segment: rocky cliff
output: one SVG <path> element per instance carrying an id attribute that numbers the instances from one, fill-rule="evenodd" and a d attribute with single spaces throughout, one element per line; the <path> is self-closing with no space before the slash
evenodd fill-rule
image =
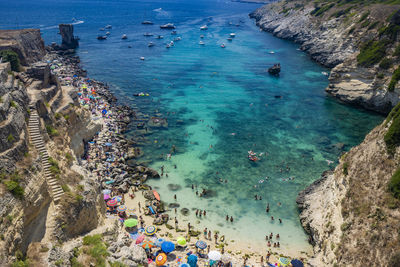
<path id="1" fill-rule="evenodd" d="M 0 30 L 0 50 L 12 50 L 18 54 L 22 65 L 27 65 L 36 62 L 42 59 L 45 54 L 45 49 L 44 42 L 40 34 L 40 30 L 36 29 L 26 29 L 22 30 Z"/>
<path id="2" fill-rule="evenodd" d="M 301 44 L 300 48 L 309 54 L 312 59 L 332 69 L 329 79 L 330 83 L 326 91 L 341 101 L 386 114 L 399 102 L 400 89 L 397 82 L 400 78 L 398 72 L 400 50 L 398 46 L 400 27 L 398 19 L 400 12 L 394 13 L 399 10 L 400 5 L 384 4 L 391 1 L 379 1 L 383 4 L 372 4 L 371 1 L 341 3 L 339 4 L 333 1 L 312 1 L 296 0 L 294 1 L 284 1 L 264 6 L 249 14 L 263 30 L 270 32 L 279 37 L 291 40 Z"/>

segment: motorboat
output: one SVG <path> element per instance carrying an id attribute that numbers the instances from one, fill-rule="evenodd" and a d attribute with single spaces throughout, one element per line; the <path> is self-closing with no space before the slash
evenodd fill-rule
<path id="1" fill-rule="evenodd" d="M 205 45 L 205 44 L 202 40 L 201 42 L 200 40 L 199 45 Z"/>
<path id="2" fill-rule="evenodd" d="M 174 29 L 177 28 L 173 25 L 175 24 L 170 23 L 166 23 L 168 24 L 160 25 L 161 30 L 162 29 Z"/>
<path id="3" fill-rule="evenodd" d="M 275 54 L 275 52 L 274 51 L 270 51 L 269 54 Z"/>
<path id="4" fill-rule="evenodd" d="M 204 38 L 204 35 L 200 35 L 200 38 Z"/>
<path id="5" fill-rule="evenodd" d="M 200 27 L 200 30 L 207 30 L 208 29 L 207 25 L 204 25 Z"/>
<path id="6" fill-rule="evenodd" d="M 229 37 L 230 38 L 227 38 L 228 41 L 232 41 L 233 39 Z"/>
<path id="7" fill-rule="evenodd" d="M 101 31 L 105 31 L 105 29 L 103 28 L 98 29 Z"/>
<path id="8" fill-rule="evenodd" d="M 161 35 L 157 35 L 156 39 L 163 39 L 163 36 Z"/>
<path id="9" fill-rule="evenodd" d="M 174 42 L 172 41 L 171 40 L 169 44 L 171 47 L 174 46 Z"/>
<path id="10" fill-rule="evenodd" d="M 220 45 L 221 48 L 225 48 L 225 44 L 224 43 Z"/>
<path id="11" fill-rule="evenodd" d="M 103 35 L 105 36 L 101 35 L 98 35 L 97 38 L 99 40 L 106 40 L 107 38 L 107 36 Z"/>
<path id="12" fill-rule="evenodd" d="M 149 42 L 148 45 L 148 47 L 150 47 L 154 46 L 154 43 L 153 42 Z"/>
<path id="13" fill-rule="evenodd" d="M 179 37 L 177 37 L 173 39 L 175 40 L 173 41 L 179 41 L 183 38 Z"/>
<path id="14" fill-rule="evenodd" d="M 106 32 L 106 35 L 110 35 L 110 32 Z"/>
<path id="15" fill-rule="evenodd" d="M 175 30 L 171 32 L 171 35 L 176 35 L 177 33 Z"/>
<path id="16" fill-rule="evenodd" d="M 233 38 L 237 35 L 234 33 L 230 33 L 230 37 Z"/>
<path id="17" fill-rule="evenodd" d="M 151 33 L 147 33 L 147 32 L 143 34 L 144 36 L 149 37 L 154 35 Z"/>
<path id="18" fill-rule="evenodd" d="M 126 34 L 123 34 L 121 38 L 122 39 L 127 39 L 128 38 Z"/>
<path id="19" fill-rule="evenodd" d="M 144 21 L 140 24 L 148 25 L 152 25 L 155 24 L 151 21 L 146 21 L 148 20 Z"/>
<path id="20" fill-rule="evenodd" d="M 106 24 L 105 29 L 111 29 L 112 27 L 112 25 L 107 25 Z"/>
<path id="21" fill-rule="evenodd" d="M 140 57 L 140 60 L 145 60 L 145 58 L 144 57 Z"/>
<path id="22" fill-rule="evenodd" d="M 167 43 L 166 48 L 170 48 L 171 47 L 169 43 L 168 45 Z"/>

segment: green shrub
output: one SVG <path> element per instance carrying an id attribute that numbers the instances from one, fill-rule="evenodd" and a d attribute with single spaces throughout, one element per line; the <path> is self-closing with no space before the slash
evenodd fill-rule
<path id="1" fill-rule="evenodd" d="M 388 69 L 392 66 L 393 62 L 392 60 L 386 57 L 380 62 L 379 67 L 383 69 Z"/>
<path id="2" fill-rule="evenodd" d="M 397 146 L 400 144 L 400 104 L 399 102 L 392 110 L 388 116 L 386 123 L 388 123 L 392 118 L 392 123 L 384 137 L 384 139 L 388 153 L 393 155 Z"/>
<path id="3" fill-rule="evenodd" d="M 397 36 L 400 31 L 400 26 L 394 24 L 390 24 L 386 27 L 382 27 L 379 31 L 379 34 L 382 38 L 382 36 L 386 36 L 388 38 L 392 41 L 395 41 L 397 38 Z"/>
<path id="4" fill-rule="evenodd" d="M 400 168 L 398 168 L 391 178 L 389 182 L 388 188 L 391 193 L 395 198 L 400 199 Z"/>
<path id="5" fill-rule="evenodd" d="M 17 104 L 13 101 L 10 101 L 10 106 L 16 108 L 17 108 Z"/>
<path id="6" fill-rule="evenodd" d="M 61 114 L 59 113 L 55 113 L 55 116 L 54 116 L 56 120 L 59 120 L 61 118 Z"/>
<path id="7" fill-rule="evenodd" d="M 13 135 L 10 133 L 7 138 L 7 141 L 10 143 L 14 142 L 15 139 Z"/>
<path id="8" fill-rule="evenodd" d="M 386 54 L 386 46 L 387 42 L 385 41 L 370 41 L 361 46 L 360 53 L 357 57 L 358 64 L 362 66 L 367 67 L 371 66 L 379 62 Z"/>
<path id="9" fill-rule="evenodd" d="M 396 85 L 400 79 L 400 67 L 398 67 L 394 72 L 392 76 L 391 80 L 388 87 L 388 91 L 394 91 Z"/>
<path id="10" fill-rule="evenodd" d="M 58 162 L 51 157 L 49 157 L 48 162 L 49 162 L 51 166 L 50 167 L 50 171 L 55 175 L 60 173 L 60 171 L 59 167 Z"/>
<path id="11" fill-rule="evenodd" d="M 14 262 L 14 264 L 13 262 L 11 266 L 14 267 L 29 267 L 30 265 L 29 266 L 29 261 L 27 260 L 18 260 Z"/>
<path id="12" fill-rule="evenodd" d="M 352 34 L 355 30 L 357 28 L 353 27 L 349 30 L 348 34 Z"/>
<path id="13" fill-rule="evenodd" d="M 89 235 L 84 237 L 83 240 L 83 245 L 94 245 L 100 242 L 102 242 L 102 235 L 100 234 L 97 234 L 93 235 Z"/>
<path id="14" fill-rule="evenodd" d="M 361 28 L 363 28 L 367 27 L 370 23 L 370 21 L 369 20 L 365 20 L 365 21 L 361 23 Z"/>
<path id="15" fill-rule="evenodd" d="M 49 135 L 53 137 L 53 136 L 57 136 L 59 134 L 57 130 L 51 125 L 46 125 L 46 130 Z"/>
<path id="16" fill-rule="evenodd" d="M 316 7 L 310 14 L 316 16 L 320 16 L 331 8 L 336 4 L 332 3 L 330 4 L 328 4 L 320 7 Z"/>
<path id="17" fill-rule="evenodd" d="M 70 192 L 71 191 L 68 185 L 65 184 L 61 185 L 61 186 L 64 192 Z"/>
<path id="18" fill-rule="evenodd" d="M 346 177 L 348 174 L 348 169 L 349 165 L 348 162 L 345 162 L 343 165 L 343 173 Z"/>
<path id="19" fill-rule="evenodd" d="M 13 71 L 20 71 L 20 62 L 17 53 L 11 50 L 2 50 L 4 51 L 0 51 L 0 58 L 2 58 L 3 62 L 10 62 L 12 72 Z"/>
<path id="20" fill-rule="evenodd" d="M 73 160 L 73 155 L 72 157 L 71 153 L 67 152 L 66 154 L 65 152 L 65 157 L 69 163 L 70 162 Z"/>
<path id="21" fill-rule="evenodd" d="M 393 56 L 400 57 L 400 45 L 398 45 L 395 50 L 393 54 Z"/>
<path id="22" fill-rule="evenodd" d="M 382 73 L 378 73 L 377 76 L 378 79 L 382 79 L 386 76 Z"/>
<path id="23" fill-rule="evenodd" d="M 24 189 L 20 186 L 19 182 L 10 180 L 12 181 L 5 181 L 4 183 L 6 186 L 7 190 L 11 193 L 16 197 L 21 198 L 24 196 Z"/>
<path id="24" fill-rule="evenodd" d="M 120 262 L 109 262 L 110 266 L 111 267 L 126 267 L 128 266 Z"/>
<path id="25" fill-rule="evenodd" d="M 371 30 L 375 28 L 379 25 L 379 21 L 377 21 L 373 22 L 373 23 L 369 25 L 368 30 Z"/>
<path id="26" fill-rule="evenodd" d="M 64 115 L 64 119 L 67 120 L 69 119 L 69 115 Z"/>
<path id="27" fill-rule="evenodd" d="M 371 11 L 368 11 L 364 13 L 361 17 L 358 22 L 359 22 L 359 23 L 363 21 L 369 16 L 370 12 Z"/>

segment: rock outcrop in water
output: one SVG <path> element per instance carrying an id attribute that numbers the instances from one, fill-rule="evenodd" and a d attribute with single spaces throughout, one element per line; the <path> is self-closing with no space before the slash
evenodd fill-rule
<path id="1" fill-rule="evenodd" d="M 399 102 L 400 88 L 396 78 L 394 84 L 390 86 L 391 78 L 394 77 L 399 65 L 399 59 L 397 49 L 399 38 L 399 27 L 398 20 L 399 12 L 392 13 L 400 8 L 400 5 L 370 4 L 368 0 L 366 3 L 337 5 L 334 1 L 326 1 L 322 3 L 300 0 L 294 1 L 284 1 L 264 6 L 251 13 L 251 17 L 256 19 L 257 24 L 264 30 L 272 33 L 278 37 L 294 41 L 300 44 L 300 48 L 309 54 L 311 58 L 325 66 L 333 68 L 329 79 L 330 83 L 326 91 L 333 96 L 344 102 L 371 110 L 386 114 Z"/>
<path id="2" fill-rule="evenodd" d="M 72 24 L 60 24 L 59 27 L 60 34 L 62 38 L 62 43 L 60 48 L 64 50 L 70 49 L 74 49 L 78 47 L 79 45 L 77 37 L 74 36 L 74 28 Z"/>

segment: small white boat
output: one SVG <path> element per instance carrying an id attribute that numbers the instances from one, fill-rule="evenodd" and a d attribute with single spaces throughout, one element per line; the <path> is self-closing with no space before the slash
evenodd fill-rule
<path id="1" fill-rule="evenodd" d="M 171 47 L 169 43 L 168 45 L 167 43 L 166 48 L 170 48 Z"/>
<path id="2" fill-rule="evenodd" d="M 236 35 L 235 33 L 230 33 L 230 37 L 234 38 Z"/>
<path id="3" fill-rule="evenodd" d="M 274 51 L 270 51 L 269 54 L 275 54 L 275 52 Z"/>
<path id="4" fill-rule="evenodd" d="M 156 39 L 163 39 L 163 36 L 161 35 L 157 35 Z"/>
<path id="5" fill-rule="evenodd" d="M 153 25 L 154 23 L 150 21 L 144 21 L 140 24 L 149 25 Z"/>
<path id="6" fill-rule="evenodd" d="M 232 41 L 234 39 L 230 38 L 227 38 L 228 41 Z"/>
<path id="7" fill-rule="evenodd" d="M 103 28 L 98 29 L 101 31 L 105 31 L 105 29 Z"/>
<path id="8" fill-rule="evenodd" d="M 173 41 L 179 41 L 183 38 L 179 37 L 177 37 L 173 39 L 175 40 Z"/>
<path id="9" fill-rule="evenodd" d="M 149 37 L 154 35 L 151 33 L 147 33 L 147 32 L 143 34 L 144 36 Z"/>
<path id="10" fill-rule="evenodd" d="M 112 25 L 107 25 L 106 24 L 105 29 L 111 29 L 112 27 Z"/>
<path id="11" fill-rule="evenodd" d="M 200 40 L 199 45 L 205 45 L 205 44 L 202 40 L 201 42 Z"/>
<path id="12" fill-rule="evenodd" d="M 225 48 L 225 44 L 224 43 L 220 45 L 221 48 Z"/>
<path id="13" fill-rule="evenodd" d="M 150 47 L 154 46 L 154 43 L 153 42 L 149 42 L 148 45 L 148 47 Z"/>
<path id="14" fill-rule="evenodd" d="M 170 41 L 169 45 L 172 46 L 174 46 L 174 42 L 172 41 Z"/>
<path id="15" fill-rule="evenodd" d="M 204 35 L 200 35 L 200 38 L 204 38 Z"/>
<path id="16" fill-rule="evenodd" d="M 171 32 L 171 35 L 176 35 L 177 34 L 177 30 L 176 32 L 175 30 Z"/>
<path id="17" fill-rule="evenodd" d="M 208 29 L 207 25 L 204 25 L 200 27 L 200 30 L 207 30 Z"/>
<path id="18" fill-rule="evenodd" d="M 140 60 L 145 60 L 145 58 L 144 57 L 140 57 Z"/>
<path id="19" fill-rule="evenodd" d="M 126 34 L 123 34 L 121 38 L 122 39 L 127 39 L 128 38 Z"/>
<path id="20" fill-rule="evenodd" d="M 328 76 L 330 75 L 326 72 L 321 72 L 323 75 Z"/>
<path id="21" fill-rule="evenodd" d="M 165 24 L 160 26 L 161 29 L 174 29 L 177 28 L 173 25 L 175 24 L 169 23 Z"/>
<path id="22" fill-rule="evenodd" d="M 106 32 L 106 35 L 110 35 L 110 32 Z"/>

